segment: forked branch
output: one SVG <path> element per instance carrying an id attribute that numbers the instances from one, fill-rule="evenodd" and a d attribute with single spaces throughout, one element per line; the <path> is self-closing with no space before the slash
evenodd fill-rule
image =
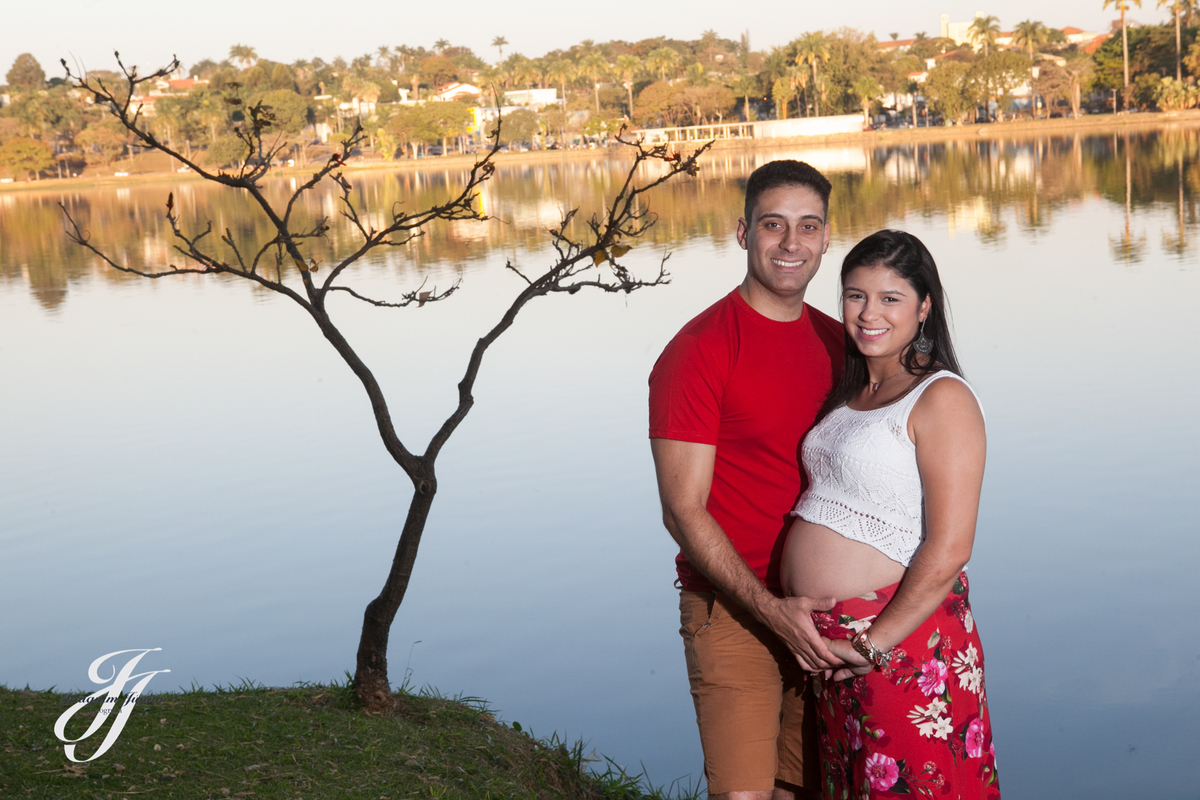
<path id="1" fill-rule="evenodd" d="M 459 281 L 442 291 L 425 289 L 425 283 L 393 300 L 370 297 L 346 282 L 352 267 L 377 248 L 401 246 L 419 235 L 435 220 L 487 220 L 477 203 L 480 186 L 494 175 L 500 125 L 490 134 L 491 149 L 470 168 L 461 191 L 440 204 L 410 212 L 395 204 L 383 216 L 371 215 L 343 172 L 344 163 L 362 139 L 361 126 L 278 208 L 267 199 L 259 184 L 282 151 L 278 139 L 266 141 L 275 124 L 273 110 L 259 102 L 247 109 L 231 84 L 230 106 L 243 108 L 244 121 L 234 130 L 250 155 L 234 173 L 211 172 L 159 140 L 145 128 L 136 96 L 139 86 L 174 72 L 178 61 L 142 78 L 118 60 L 125 83 L 120 91 L 95 78 L 67 73 L 144 145 L 172 156 L 207 181 L 245 191 L 269 223 L 270 235 L 260 242 L 240 242 L 228 227 L 214 238 L 211 220 L 197 233 L 184 230 L 172 194 L 168 195 L 165 215 L 184 265 L 149 268 L 120 263 L 93 243 L 90 236 L 63 206 L 67 237 L 114 269 L 152 279 L 185 274 L 226 274 L 247 280 L 291 299 L 305 310 L 365 388 L 384 447 L 409 478 L 415 490 L 383 590 L 366 608 L 354 682 L 360 699 L 385 706 L 390 695 L 386 660 L 388 633 L 406 590 L 437 485 L 434 461 L 473 405 L 473 388 L 487 349 L 512 325 L 520 311 L 534 298 L 560 293 L 573 294 L 585 289 L 625 293 L 670 282 L 663 256 L 654 274 L 640 278 L 621 261 L 655 223 L 641 196 L 681 174 L 696 175 L 698 160 L 711 143 L 686 156 L 661 145 L 647 147 L 641 139 L 618 138 L 634 152 L 634 161 L 617 193 L 600 213 L 580 226 L 572 210 L 550 232 L 551 264 L 541 273 L 527 273 L 510 262 L 506 267 L 524 282 L 498 322 L 476 342 L 458 386 L 458 403 L 418 456 L 400 440 L 379 382 L 333 320 L 326 302 L 333 291 L 379 308 L 399 308 L 442 301 L 457 292 Z M 336 185 L 341 214 L 357 236 L 353 251 L 339 257 L 319 282 L 314 276 L 320 267 L 312 251 L 313 242 L 326 236 L 330 226 L 324 218 L 306 228 L 292 223 L 297 200 L 327 181 Z M 657 176 L 645 176 L 643 168 L 650 163 L 661 167 Z"/>

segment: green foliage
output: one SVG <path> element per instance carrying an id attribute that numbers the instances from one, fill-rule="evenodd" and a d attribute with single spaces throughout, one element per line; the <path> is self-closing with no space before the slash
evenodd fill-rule
<path id="1" fill-rule="evenodd" d="M 436 90 L 457 79 L 458 75 L 458 67 L 449 59 L 442 56 L 433 56 L 420 61 L 420 72 L 425 81 Z"/>
<path id="2" fill-rule="evenodd" d="M 270 108 L 275 115 L 275 129 L 293 135 L 300 133 L 310 122 L 310 112 L 308 104 L 299 94 L 288 89 L 281 89 L 265 93 L 254 101 Z"/>
<path id="3" fill-rule="evenodd" d="M 623 120 L 615 116 L 606 116 L 602 114 L 593 114 L 588 121 L 583 127 L 582 132 L 585 136 L 594 137 L 605 140 L 608 136 L 615 135 L 622 125 Z"/>
<path id="4" fill-rule="evenodd" d="M 962 63 L 950 62 L 943 62 L 928 73 L 924 86 L 924 94 L 929 108 L 947 120 L 965 121 L 980 100 L 976 85 L 969 79 L 970 67 Z"/>
<path id="5" fill-rule="evenodd" d="M 957 49 L 958 45 L 954 40 L 949 38 L 936 37 L 918 39 L 909 47 L 908 54 L 918 59 L 923 60 Z"/>
<path id="6" fill-rule="evenodd" d="M 206 164 L 216 167 L 238 166 L 250 156 L 250 148 L 245 142 L 234 136 L 226 136 L 219 139 L 207 149 L 204 160 Z"/>
<path id="7" fill-rule="evenodd" d="M 257 59 L 257 55 L 256 50 L 252 47 L 240 43 L 231 47 L 229 53 L 229 58 L 236 60 L 243 68 L 247 67 Z"/>
<path id="8" fill-rule="evenodd" d="M 14 177 L 24 175 L 31 179 L 36 178 L 38 174 L 53 167 L 56 162 L 53 150 L 47 145 L 37 140 L 26 138 L 13 138 L 0 147 L 0 170 L 4 170 Z"/>
<path id="9" fill-rule="evenodd" d="M 422 141 L 431 142 L 453 137 L 467 133 L 473 120 L 470 106 L 458 101 L 447 102 L 433 102 L 418 106 L 421 124 L 417 134 Z"/>
<path id="10" fill-rule="evenodd" d="M 899 81 L 886 54 L 879 51 L 874 36 L 850 29 L 843 29 L 825 36 L 828 58 L 822 63 L 819 74 L 820 84 L 816 93 L 820 100 L 821 114 L 848 114 L 861 110 L 861 99 L 854 87 L 860 78 L 867 77 L 881 84 L 881 88 L 893 91 L 900 88 Z"/>
<path id="11" fill-rule="evenodd" d="M 19 121 L 13 118 L 5 117 L 0 117 L 0 145 L 14 138 L 20 136 L 20 125 Z"/>
<path id="12" fill-rule="evenodd" d="M 995 100 L 998 108 L 997 113 L 1002 119 L 1004 111 L 1011 103 L 1011 90 L 1028 81 L 1030 62 L 1027 57 L 1016 52 L 1003 50 L 994 52 L 974 62 L 969 69 L 968 75 L 982 101 Z"/>
<path id="13" fill-rule="evenodd" d="M 89 164 L 98 163 L 107 166 L 120 157 L 131 140 L 128 132 L 115 120 L 107 120 L 90 125 L 75 137 L 75 144 L 83 150 L 85 159 Z"/>
<path id="14" fill-rule="evenodd" d="M 17 56 L 12 66 L 6 74 L 6 82 L 10 88 L 25 91 L 44 87 L 46 79 L 45 73 L 39 63 L 33 55 L 28 53 L 24 53 Z"/>
<path id="15" fill-rule="evenodd" d="M 660 81 L 669 77 L 674 78 L 683 60 L 682 56 L 676 49 L 666 46 L 662 46 L 652 50 L 645 55 L 644 63 L 647 70 L 657 75 Z"/>
<path id="16" fill-rule="evenodd" d="M 69 130 L 76 129 L 82 126 L 83 113 L 79 103 L 71 96 L 69 86 L 60 86 L 46 90 L 36 91 L 20 94 L 13 98 L 12 105 L 0 111 L 0 115 L 18 119 L 26 135 L 35 136 L 42 136 L 56 131 L 65 136 Z"/>
<path id="17" fill-rule="evenodd" d="M 677 99 L 680 89 L 666 81 L 659 81 L 650 84 L 636 97 L 634 120 L 639 124 L 647 126 L 661 125 L 665 127 L 675 127 L 678 123 L 679 110 Z"/>
<path id="18" fill-rule="evenodd" d="M 418 105 L 397 107 L 391 110 L 382 127 L 388 138 L 385 146 L 403 147 L 411 143 L 432 144 L 467 133 L 474 120 L 471 107 L 459 101 L 431 102 Z"/>
<path id="19" fill-rule="evenodd" d="M 776 115 L 778 119 L 787 119 L 787 109 L 789 101 L 792 99 L 794 92 L 792 86 L 786 78 L 778 78 L 773 82 L 771 95 L 776 105 Z"/>
<path id="20" fill-rule="evenodd" d="M 1163 77 L 1156 73 L 1140 73 L 1133 81 L 1131 87 L 1132 102 L 1140 109 L 1149 109 L 1155 105 L 1160 94 Z"/>
<path id="21" fill-rule="evenodd" d="M 1130 81 L 1134 81 L 1138 75 L 1145 73 L 1157 73 L 1161 75 L 1175 75 L 1175 51 L 1174 26 L 1165 26 L 1141 26 L 1128 28 Z M 1122 89 L 1124 83 L 1122 45 L 1121 37 L 1114 35 L 1105 41 L 1093 56 L 1096 65 L 1095 82 L 1097 88 L 1109 91 Z M 1185 28 L 1182 33 L 1182 49 L 1191 55 L 1190 49 L 1195 42 L 1196 28 Z M 1194 67 L 1200 66 L 1199 61 L 1185 57 L 1183 62 L 1189 74 L 1198 74 Z"/>
<path id="22" fill-rule="evenodd" d="M 284 64 L 260 59 L 254 66 L 244 71 L 238 78 L 247 95 L 276 90 L 285 90 L 294 91 L 298 88 L 292 69 Z"/>
<path id="23" fill-rule="evenodd" d="M 678 97 L 678 101 L 687 111 L 687 123 L 693 125 L 699 125 L 723 122 L 724 116 L 732 110 L 737 100 L 727 87 L 716 85 L 708 86 L 691 86 L 684 89 Z"/>
<path id="24" fill-rule="evenodd" d="M 1166 77 L 1161 79 L 1156 89 L 1155 99 L 1159 108 L 1165 111 L 1174 111 L 1192 108 L 1200 105 L 1200 87 L 1195 84 L 1177 80 L 1172 77 Z"/>
<path id="25" fill-rule="evenodd" d="M 526 108 L 519 108 L 504 114 L 501 129 L 501 141 L 506 144 L 517 143 L 532 143 L 534 135 L 539 133 L 541 129 L 540 121 L 534 112 Z"/>

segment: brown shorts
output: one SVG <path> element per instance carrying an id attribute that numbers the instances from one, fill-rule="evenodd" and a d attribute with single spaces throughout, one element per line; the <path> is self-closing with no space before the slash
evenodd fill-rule
<path id="1" fill-rule="evenodd" d="M 770 791 L 778 782 L 813 788 L 819 787 L 819 760 L 813 695 L 805 673 L 791 654 L 764 625 L 724 594 L 680 591 L 681 632 L 705 762 L 705 775 L 710 795 L 734 791 Z"/>

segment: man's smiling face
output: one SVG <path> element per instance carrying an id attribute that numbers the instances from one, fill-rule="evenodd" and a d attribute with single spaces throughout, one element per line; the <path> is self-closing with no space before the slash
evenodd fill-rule
<path id="1" fill-rule="evenodd" d="M 805 290 L 819 267 L 822 256 L 828 248 L 830 232 L 825 218 L 826 212 L 821 196 L 807 186 L 783 185 L 766 190 L 759 196 L 751 219 L 738 218 L 737 241 L 747 252 L 748 269 L 747 288 L 751 296 L 760 296 L 768 303 L 791 304 L 803 300 Z"/>

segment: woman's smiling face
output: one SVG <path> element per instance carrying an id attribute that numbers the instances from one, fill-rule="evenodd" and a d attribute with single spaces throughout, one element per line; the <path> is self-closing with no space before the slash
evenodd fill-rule
<path id="1" fill-rule="evenodd" d="M 908 281 L 887 267 L 876 265 L 856 268 L 845 277 L 842 295 L 842 315 L 847 333 L 863 355 L 870 358 L 887 357 L 899 357 L 916 337 L 920 323 L 928 313 L 931 302 L 929 297 L 922 298 Z"/>

